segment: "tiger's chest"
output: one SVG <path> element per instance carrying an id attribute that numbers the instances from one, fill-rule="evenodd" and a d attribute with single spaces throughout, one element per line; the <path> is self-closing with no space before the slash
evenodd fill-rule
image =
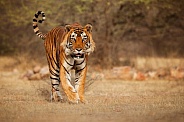
<path id="1" fill-rule="evenodd" d="M 70 71 L 72 69 L 77 70 L 75 71 L 83 69 L 86 65 L 86 58 L 84 57 L 85 58 L 76 59 L 72 58 L 74 57 L 68 56 L 66 57 L 65 57 L 62 64 L 67 71 Z"/>

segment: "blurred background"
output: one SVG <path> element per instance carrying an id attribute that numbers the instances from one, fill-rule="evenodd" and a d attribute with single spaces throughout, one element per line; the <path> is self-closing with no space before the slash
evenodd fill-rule
<path id="1" fill-rule="evenodd" d="M 73 121 L 95 122 L 98 121 L 121 121 L 151 122 L 155 121 L 176 122 L 184 122 L 184 0 L 0 0 L 0 95 L 0 121 L 32 121 Z M 61 26 L 78 22 L 84 26 L 90 22 L 93 26 L 93 38 L 96 43 L 96 50 L 89 57 L 89 63 L 85 86 L 85 94 L 88 104 L 79 104 L 77 105 L 69 104 L 65 94 L 61 92 L 64 97 L 64 103 L 56 102 L 50 102 L 50 94 L 51 86 L 44 45 L 44 41 L 37 37 L 33 31 L 32 22 L 34 15 L 38 10 L 44 11 L 46 16 L 46 21 L 38 26 L 41 32 L 46 33 L 56 26 Z M 74 71 L 72 72 L 71 85 L 75 84 Z"/>
<path id="2" fill-rule="evenodd" d="M 89 64 L 102 68 L 111 68 L 115 66 L 130 66 L 140 68 L 147 68 L 151 69 L 160 67 L 173 66 L 183 66 L 184 64 L 183 60 L 184 54 L 184 0 L 107 0 L 12 0 L 0 0 L 0 11 L 1 15 L 0 20 L 1 25 L 0 30 L 0 57 L 7 56 L 13 57 L 19 61 L 16 63 L 25 62 L 30 62 L 34 60 L 36 63 L 47 64 L 43 42 L 44 41 L 40 39 L 34 34 L 32 26 L 32 20 L 36 11 L 41 10 L 45 12 L 46 16 L 46 20 L 43 24 L 39 24 L 40 31 L 46 33 L 55 27 L 60 25 L 71 24 L 78 21 L 83 26 L 90 22 L 93 26 L 93 37 L 96 44 L 96 49 L 89 59 Z"/>

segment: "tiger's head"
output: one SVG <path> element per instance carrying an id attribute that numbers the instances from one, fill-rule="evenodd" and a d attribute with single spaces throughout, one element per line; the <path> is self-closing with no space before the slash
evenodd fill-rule
<path id="1" fill-rule="evenodd" d="M 66 25 L 65 28 L 65 33 L 63 41 L 61 44 L 61 45 L 63 48 L 66 55 L 70 55 L 76 59 L 80 59 L 85 57 L 85 55 L 89 55 L 90 53 L 94 51 L 95 45 L 95 44 L 92 38 L 92 26 L 89 24 L 83 27 L 77 23 L 76 24 L 70 25 Z"/>

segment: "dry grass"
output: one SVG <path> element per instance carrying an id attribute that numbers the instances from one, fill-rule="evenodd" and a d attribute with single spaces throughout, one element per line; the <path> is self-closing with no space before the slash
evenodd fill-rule
<path id="1" fill-rule="evenodd" d="M 77 121 L 105 121 L 109 122 L 114 121 L 174 121 L 184 121 L 184 82 L 179 81 L 179 82 L 160 81 L 160 82 L 153 81 L 139 82 L 134 81 L 106 80 L 96 80 L 90 87 L 86 92 L 86 99 L 88 100 L 88 104 L 69 104 L 67 101 L 63 103 L 56 102 L 50 103 L 49 99 L 50 95 L 50 84 L 48 80 L 32 81 L 25 80 L 21 80 L 18 78 L 18 74 L 11 72 L 0 72 L 0 120 L 3 121 L 52 121 L 52 120 L 59 121 Z"/>
<path id="2" fill-rule="evenodd" d="M 88 104 L 69 104 L 66 100 L 64 103 L 56 102 L 51 103 L 49 100 L 50 96 L 50 91 L 51 87 L 49 79 L 43 80 L 35 80 L 31 81 L 20 79 L 19 80 L 20 72 L 12 72 L 12 70 L 0 70 L 0 121 L 68 121 L 66 122 L 75 121 L 87 121 L 91 122 L 102 121 L 112 122 L 133 121 L 140 121 L 144 122 L 149 121 L 173 121 L 184 122 L 184 81 L 165 81 L 161 80 L 157 81 L 144 81 L 140 82 L 134 81 L 111 80 L 97 79 L 93 79 L 94 83 L 88 86 L 88 89 L 85 94 Z M 14 64 L 14 60 L 7 58 L 0 58 L 0 61 L 7 60 L 3 65 L 1 62 L 0 69 L 6 68 L 9 64 Z M 87 80 L 91 80 L 89 77 Z"/>

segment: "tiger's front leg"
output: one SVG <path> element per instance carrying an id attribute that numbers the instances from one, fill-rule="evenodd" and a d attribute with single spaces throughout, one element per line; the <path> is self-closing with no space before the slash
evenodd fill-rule
<path id="1" fill-rule="evenodd" d="M 66 70 L 64 66 L 61 66 L 60 71 L 60 78 L 63 90 L 67 96 L 69 101 L 73 103 L 78 103 L 79 99 L 78 93 L 77 92 L 73 86 L 71 84 L 71 73 L 70 75 L 69 71 Z"/>
<path id="2" fill-rule="evenodd" d="M 75 79 L 75 88 L 79 96 L 81 102 L 83 103 L 87 103 L 88 102 L 84 99 L 84 95 L 85 83 L 86 78 L 87 66 L 84 67 L 84 68 L 80 70 L 76 70 Z"/>

